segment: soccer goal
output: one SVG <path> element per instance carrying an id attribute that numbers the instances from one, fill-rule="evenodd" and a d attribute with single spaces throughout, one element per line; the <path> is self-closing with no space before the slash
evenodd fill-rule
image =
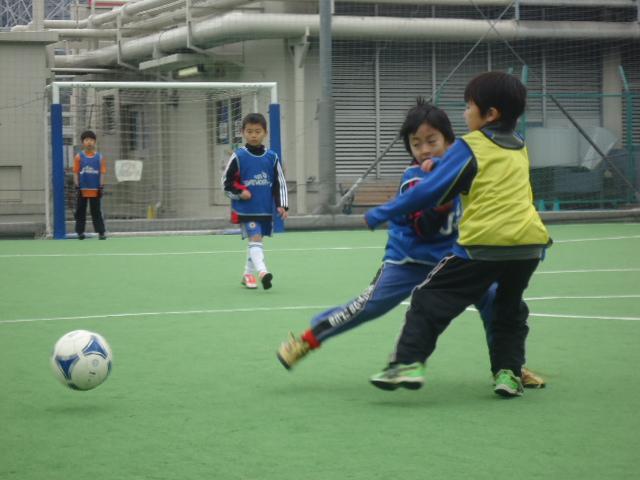
<path id="1" fill-rule="evenodd" d="M 102 205 L 108 233 L 113 233 L 206 231 L 221 227 L 211 220 L 228 216 L 228 201 L 222 189 L 221 175 L 233 150 L 242 144 L 241 128 L 243 116 L 254 111 L 264 114 L 269 123 L 269 147 L 281 156 L 280 117 L 276 83 L 162 82 L 52 82 L 45 166 L 47 178 L 46 213 L 47 235 L 57 239 L 66 238 L 68 232 L 73 230 L 75 191 L 73 180 L 73 159 L 81 149 L 80 135 L 85 130 L 93 130 L 97 136 L 97 149 L 106 160 L 107 168 Z"/>

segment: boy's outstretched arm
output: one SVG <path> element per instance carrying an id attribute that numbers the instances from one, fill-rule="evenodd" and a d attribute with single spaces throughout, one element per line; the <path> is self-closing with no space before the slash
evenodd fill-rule
<path id="1" fill-rule="evenodd" d="M 477 169 L 477 165 L 472 152 L 465 142 L 457 140 L 441 160 L 437 162 L 437 166 L 432 173 L 424 178 L 414 187 L 386 203 L 365 213 L 365 221 L 370 228 L 374 229 L 379 225 L 398 215 L 404 215 L 427 208 L 441 205 L 448 202 L 461 192 L 468 191 Z"/>

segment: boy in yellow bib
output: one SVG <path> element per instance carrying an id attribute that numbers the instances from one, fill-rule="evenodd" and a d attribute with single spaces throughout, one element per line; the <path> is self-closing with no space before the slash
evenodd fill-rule
<path id="1" fill-rule="evenodd" d="M 441 159 L 436 160 L 433 172 L 407 193 L 364 214 L 367 224 L 372 229 L 391 218 L 417 210 L 444 205 L 460 194 L 463 210 L 459 228 L 459 237 L 451 255 L 445 257 L 413 292 L 405 323 L 388 367 L 370 379 L 374 386 L 387 390 L 394 390 L 399 387 L 418 389 L 424 384 L 424 364 L 435 348 L 437 339 L 453 319 L 478 300 L 492 283 L 496 282 L 494 333 L 489 346 L 495 393 L 508 397 L 522 395 L 521 367 L 525 362 L 525 342 L 528 331 L 527 312 L 522 311 L 522 297 L 531 277 L 550 242 L 548 233 L 534 207 L 529 178 L 529 163 L 525 141 L 513 130 L 526 105 L 526 88 L 513 76 L 499 72 L 488 72 L 475 77 L 467 86 L 465 92 L 466 109 L 464 114 L 470 133 L 458 139 Z"/>

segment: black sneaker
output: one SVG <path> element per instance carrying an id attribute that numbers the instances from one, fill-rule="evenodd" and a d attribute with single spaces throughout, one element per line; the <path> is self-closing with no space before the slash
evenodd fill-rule
<path id="1" fill-rule="evenodd" d="M 86 238 L 85 235 L 86 234 L 78 234 L 78 239 L 80 240 L 84 240 Z"/>
<path id="2" fill-rule="evenodd" d="M 107 238 L 105 234 L 103 233 L 104 234 L 99 234 L 99 240 L 106 240 L 106 238 Z"/>
<path id="3" fill-rule="evenodd" d="M 259 275 L 263 288 L 266 290 L 270 289 L 272 286 L 272 282 L 273 276 L 271 273 L 267 272 L 263 272 Z"/>

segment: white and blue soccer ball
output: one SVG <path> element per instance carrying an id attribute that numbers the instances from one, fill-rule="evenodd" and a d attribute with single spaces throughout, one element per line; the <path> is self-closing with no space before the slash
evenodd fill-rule
<path id="1" fill-rule="evenodd" d="M 112 351 L 106 340 L 99 334 L 84 330 L 75 330 L 64 335 L 56 342 L 51 359 L 52 368 L 55 376 L 63 385 L 75 390 L 90 390 L 102 384 L 110 374 L 112 365 Z"/>

